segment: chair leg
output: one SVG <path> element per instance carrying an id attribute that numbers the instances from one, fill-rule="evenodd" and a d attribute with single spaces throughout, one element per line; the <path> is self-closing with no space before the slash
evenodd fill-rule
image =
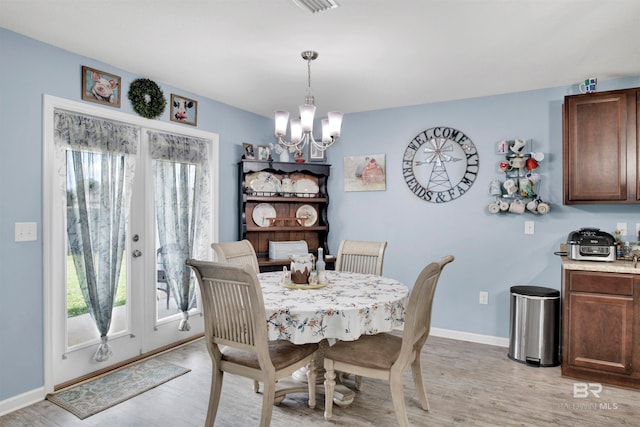
<path id="1" fill-rule="evenodd" d="M 409 425 L 404 398 L 402 379 L 402 373 L 396 375 L 392 372 L 389 379 L 392 400 L 398 423 L 400 427 L 409 427 Z"/>
<path id="2" fill-rule="evenodd" d="M 271 422 L 272 415 L 275 397 L 275 386 L 276 384 L 274 380 L 271 381 L 265 380 L 263 386 L 264 387 L 260 426 L 263 427 L 269 427 Z"/>
<path id="3" fill-rule="evenodd" d="M 209 403 L 206 417 L 205 426 L 213 427 L 217 412 L 220 397 L 223 378 L 225 372 L 217 370 L 215 366 L 213 366 L 212 369 L 211 386 L 210 390 Z"/>
<path id="4" fill-rule="evenodd" d="M 259 391 L 259 381 L 255 380 L 254 379 L 253 388 L 254 393 L 258 393 Z"/>
<path id="5" fill-rule="evenodd" d="M 317 375 L 315 359 L 315 354 L 310 361 L 307 367 L 307 380 L 309 388 L 308 395 L 309 393 L 309 399 L 308 404 L 311 409 L 315 408 L 316 404 L 316 383 Z"/>
<path id="6" fill-rule="evenodd" d="M 412 362 L 411 366 L 413 378 L 417 394 L 423 410 L 428 411 L 430 410 L 430 407 L 427 396 L 426 389 L 422 375 L 422 366 L 420 356 L 418 352 L 414 361 Z"/>
<path id="7" fill-rule="evenodd" d="M 324 384 L 325 390 L 325 406 L 324 419 L 329 420 L 332 416 L 333 396 L 336 382 L 335 381 L 334 361 L 324 358 L 325 378 Z"/>

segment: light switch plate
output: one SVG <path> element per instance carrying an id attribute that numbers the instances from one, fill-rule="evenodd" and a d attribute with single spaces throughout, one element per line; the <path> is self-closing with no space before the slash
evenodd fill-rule
<path id="1" fill-rule="evenodd" d="M 33 222 L 19 222 L 15 224 L 15 242 L 33 241 L 37 241 L 37 223 Z"/>
<path id="2" fill-rule="evenodd" d="M 534 221 L 525 221 L 524 229 L 524 233 L 528 235 L 533 235 L 535 231 L 535 225 Z"/>

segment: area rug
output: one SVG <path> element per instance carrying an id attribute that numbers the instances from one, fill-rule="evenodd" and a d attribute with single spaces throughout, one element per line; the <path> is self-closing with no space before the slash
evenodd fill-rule
<path id="1" fill-rule="evenodd" d="M 116 405 L 190 371 L 191 370 L 153 358 L 146 360 L 120 369 L 93 380 L 72 387 L 59 392 L 47 395 L 47 399 L 77 416 L 78 418 L 83 419 Z"/>

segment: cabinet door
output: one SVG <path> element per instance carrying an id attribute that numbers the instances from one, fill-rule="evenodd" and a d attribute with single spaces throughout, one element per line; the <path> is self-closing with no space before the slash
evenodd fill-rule
<path id="1" fill-rule="evenodd" d="M 623 202 L 627 201 L 627 168 L 632 166 L 635 171 L 635 157 L 628 157 L 627 146 L 628 105 L 627 98 L 632 96 L 633 92 L 616 91 L 597 94 L 573 96 L 565 98 L 564 113 L 564 144 L 563 148 L 564 184 L 564 204 L 603 202 L 608 203 Z M 635 95 L 632 105 L 635 110 Z M 631 189 L 635 191 L 635 182 Z M 634 193 L 632 203 L 636 198 Z M 632 152 L 635 156 L 635 147 Z M 631 164 L 627 165 L 627 159 Z"/>
<path id="2" fill-rule="evenodd" d="M 569 328 L 565 333 L 568 356 L 567 361 L 570 365 L 612 372 L 631 373 L 632 366 L 633 304 L 633 297 L 629 296 L 573 292 L 569 292 L 568 322 L 564 324 Z"/>

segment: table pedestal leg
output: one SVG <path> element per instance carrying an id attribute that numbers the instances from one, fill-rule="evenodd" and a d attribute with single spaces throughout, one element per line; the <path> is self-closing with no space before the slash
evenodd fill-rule
<path id="1" fill-rule="evenodd" d="M 304 392 L 308 391 L 307 382 L 307 367 L 298 370 L 293 373 L 290 379 L 284 379 L 278 382 L 276 389 L 276 398 L 274 402 L 276 405 L 282 402 L 286 394 L 293 393 Z M 349 406 L 355 398 L 355 392 L 341 383 L 337 375 L 333 399 L 335 404 L 341 407 Z M 320 342 L 320 347 L 316 354 L 316 366 L 317 376 L 316 383 L 319 392 L 324 394 L 324 354 L 325 350 L 329 345 L 325 339 Z"/>

